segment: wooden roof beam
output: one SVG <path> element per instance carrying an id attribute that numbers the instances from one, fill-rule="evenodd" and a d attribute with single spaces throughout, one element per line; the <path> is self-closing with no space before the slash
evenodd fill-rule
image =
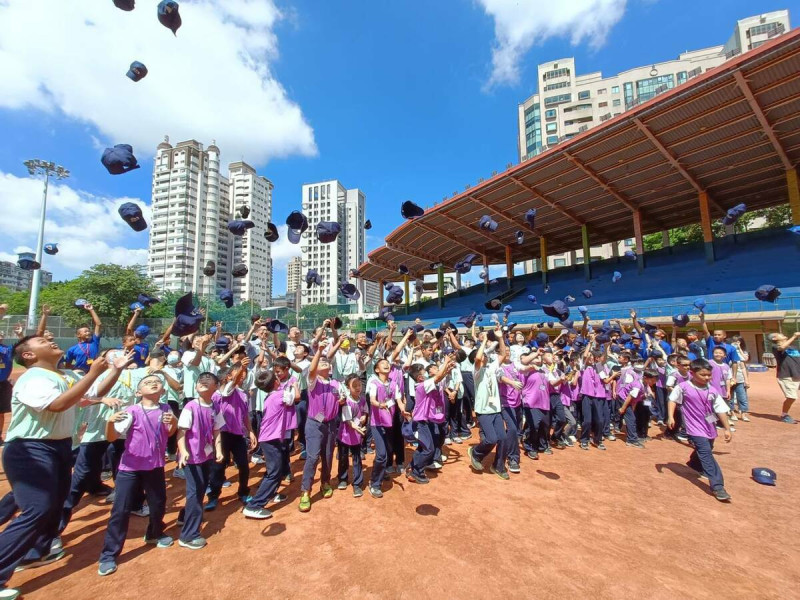
<path id="1" fill-rule="evenodd" d="M 403 245 L 395 243 L 386 242 L 384 246 L 386 248 L 393 251 L 404 254 L 410 257 L 420 259 L 429 262 L 437 262 L 440 260 L 427 253 L 412 249 Z"/>
<path id="2" fill-rule="evenodd" d="M 465 227 L 486 240 L 491 243 L 500 246 L 505 252 L 505 243 L 496 237 L 494 237 L 480 229 L 479 227 L 474 227 L 447 214 L 442 211 L 438 211 L 435 215 L 443 217 L 452 223 L 458 226 Z"/>
<path id="3" fill-rule="evenodd" d="M 551 208 L 566 216 L 576 224 L 576 225 L 581 226 L 585 224 L 585 221 L 578 217 L 568 209 L 560 206 L 557 203 L 545 196 L 534 187 L 525 183 L 516 177 L 510 176 L 509 177 L 512 181 L 522 188 L 528 191 Z"/>

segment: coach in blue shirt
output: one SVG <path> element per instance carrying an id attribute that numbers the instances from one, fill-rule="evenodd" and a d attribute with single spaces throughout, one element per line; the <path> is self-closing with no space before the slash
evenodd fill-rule
<path id="1" fill-rule="evenodd" d="M 86 326 L 79 327 L 76 331 L 76 336 L 79 342 L 67 350 L 64 356 L 65 368 L 82 371 L 86 372 L 97 357 L 100 350 L 100 335 L 102 324 L 99 317 L 90 303 L 82 305 L 91 315 L 94 325 L 94 333 Z"/>

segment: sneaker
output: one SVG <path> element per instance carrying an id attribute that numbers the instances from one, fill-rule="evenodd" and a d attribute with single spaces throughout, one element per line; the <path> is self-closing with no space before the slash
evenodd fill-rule
<path id="1" fill-rule="evenodd" d="M 157 538 L 148 538 L 145 534 L 144 538 L 144 542 L 147 544 L 154 545 L 158 548 L 166 548 L 172 546 L 174 542 L 173 538 L 169 536 L 165 535 L 161 536 Z"/>
<path id="2" fill-rule="evenodd" d="M 50 546 L 50 554 L 55 554 L 62 550 L 63 550 L 63 543 L 60 536 L 53 539 Z"/>
<path id="3" fill-rule="evenodd" d="M 443 467 L 442 463 L 438 462 L 439 461 L 435 461 L 431 464 L 426 466 L 424 470 L 439 470 Z"/>
<path id="4" fill-rule="evenodd" d="M 404 463 L 401 463 L 395 466 L 397 474 L 402 474 L 406 472 L 406 467 Z"/>
<path id="5" fill-rule="evenodd" d="M 337 487 L 337 489 L 341 490 L 345 490 L 348 486 L 347 481 L 340 481 Z"/>
<path id="6" fill-rule="evenodd" d="M 224 488 L 228 488 L 232 486 L 232 484 L 231 482 L 226 480 L 227 481 L 224 481 L 221 487 Z"/>
<path id="7" fill-rule="evenodd" d="M 383 494 L 380 488 L 376 487 L 370 485 L 368 488 L 370 495 L 375 498 L 382 498 Z"/>
<path id="8" fill-rule="evenodd" d="M 633 442 L 627 442 L 626 440 L 626 446 L 640 448 L 645 448 L 644 444 L 639 441 Z"/>
<path id="9" fill-rule="evenodd" d="M 483 471 L 484 468 L 480 461 L 474 458 L 473 452 L 473 448 L 471 446 L 467 451 L 468 455 L 470 459 L 472 468 L 478 471 Z"/>
<path id="10" fill-rule="evenodd" d="M 247 504 L 251 501 L 252 501 L 252 496 L 250 495 L 240 495 L 239 498 L 240 502 L 241 502 L 246 505 Z"/>
<path id="11" fill-rule="evenodd" d="M 112 493 L 105 497 L 103 501 L 104 504 L 112 504 L 115 500 L 115 492 L 112 492 Z"/>
<path id="12" fill-rule="evenodd" d="M 452 441 L 457 444 L 461 444 L 463 443 L 463 439 L 459 436 L 457 436 L 453 438 L 452 437 Z"/>
<path id="13" fill-rule="evenodd" d="M 574 435 L 569 435 L 568 437 L 569 441 L 573 442 L 574 443 L 578 441 L 576 436 Z"/>
<path id="14" fill-rule="evenodd" d="M 363 491 L 360 486 L 354 485 L 353 488 L 353 496 L 357 498 L 363 496 Z"/>
<path id="15" fill-rule="evenodd" d="M 508 470 L 512 473 L 520 473 L 520 466 L 518 462 L 517 461 L 511 460 L 508 464 Z"/>
<path id="16" fill-rule="evenodd" d="M 745 413 L 743 414 L 742 415 L 741 420 L 745 422 L 750 422 L 750 420 L 749 416 Z"/>
<path id="17" fill-rule="evenodd" d="M 66 556 L 66 552 L 62 549 L 54 553 L 52 552 L 41 558 L 24 560 L 20 561 L 14 571 L 15 572 L 47 565 L 62 559 Z"/>
<path id="18" fill-rule="evenodd" d="M 607 449 L 603 442 L 601 441 L 600 443 L 596 445 L 597 449 L 605 451 Z"/>
<path id="19" fill-rule="evenodd" d="M 327 499 L 332 497 L 333 493 L 333 489 L 329 484 L 325 484 L 322 488 L 322 492 L 323 498 Z"/>
<path id="20" fill-rule="evenodd" d="M 179 546 L 193 550 L 198 550 L 203 548 L 207 545 L 207 541 L 202 536 L 198 536 L 198 537 L 190 541 L 186 541 L 179 539 Z"/>
<path id="21" fill-rule="evenodd" d="M 736 430 L 736 429 L 733 425 L 729 425 L 729 428 L 731 432 L 735 432 Z"/>
<path id="22" fill-rule="evenodd" d="M 270 501 L 273 503 L 278 503 L 286 501 L 288 498 L 288 496 L 284 494 L 278 493 L 273 497 L 274 498 Z"/>
<path id="23" fill-rule="evenodd" d="M 567 447 L 572 447 L 574 444 L 574 442 L 568 438 L 562 440 L 562 444 Z"/>
<path id="24" fill-rule="evenodd" d="M 661 419 L 660 418 L 657 422 L 657 425 L 660 426 L 664 426 L 665 424 L 665 422 Z"/>
<path id="25" fill-rule="evenodd" d="M 173 472 L 173 477 L 180 479 L 185 479 L 184 469 L 180 468 L 176 468 Z"/>
<path id="26" fill-rule="evenodd" d="M 368 454 L 373 454 L 375 453 L 375 449 L 371 447 L 366 450 L 367 455 Z"/>
<path id="27" fill-rule="evenodd" d="M 307 454 L 306 450 L 302 450 L 300 453 L 299 458 L 302 460 L 306 460 L 307 456 Z"/>
<path id="28" fill-rule="evenodd" d="M 732 421 L 738 421 L 739 419 L 735 413 L 731 413 L 729 416 L 729 420 Z"/>
<path id="29" fill-rule="evenodd" d="M 589 444 L 586 442 L 581 442 L 580 445 L 580 449 L 588 451 L 589 449 Z"/>
<path id="30" fill-rule="evenodd" d="M 102 471 L 101 474 L 101 481 L 107 481 L 111 479 L 112 479 L 113 475 L 112 471 Z"/>
<path id="31" fill-rule="evenodd" d="M 731 497 L 724 488 L 718 488 L 712 492 L 714 496 L 718 501 L 723 502 L 729 502 L 731 499 Z"/>
<path id="32" fill-rule="evenodd" d="M 205 511 L 212 511 L 216 509 L 218 505 L 218 499 L 214 498 L 216 499 L 209 499 L 204 508 Z"/>
<path id="33" fill-rule="evenodd" d="M 309 492 L 303 492 L 299 504 L 299 508 L 300 512 L 309 512 L 311 507 L 311 503 L 310 496 Z"/>
<path id="34" fill-rule="evenodd" d="M 284 478 L 284 482 L 288 483 L 292 483 L 294 480 L 294 476 L 292 473 L 288 473 Z"/>
<path id="35" fill-rule="evenodd" d="M 176 525 L 181 528 L 184 524 L 184 518 L 179 515 L 179 516 L 176 521 Z"/>
<path id="36" fill-rule="evenodd" d="M 613 433 L 605 437 L 605 439 L 609 441 L 616 441 L 616 437 Z"/>
<path id="37" fill-rule="evenodd" d="M 103 562 L 99 564 L 98 571 L 98 575 L 102 576 L 106 576 L 115 573 L 117 570 L 117 564 L 111 560 L 107 562 Z"/>
<path id="38" fill-rule="evenodd" d="M 136 516 L 143 517 L 149 517 L 150 513 L 149 507 L 145 501 L 141 509 L 137 510 L 131 511 L 131 514 Z"/>
<path id="39" fill-rule="evenodd" d="M 526 456 L 531 459 L 533 460 L 537 460 L 539 459 L 538 452 L 530 450 L 532 451 L 526 451 Z"/>
<path id="40" fill-rule="evenodd" d="M 507 471 L 499 471 L 494 468 L 494 466 L 491 466 L 489 470 L 500 478 L 504 480 L 506 480 L 510 479 L 510 477 Z"/>
<path id="41" fill-rule="evenodd" d="M 106 497 L 110 495 L 115 489 L 107 485 L 103 485 L 96 491 L 91 493 L 92 496 L 101 497 Z"/>
<path id="42" fill-rule="evenodd" d="M 261 464 L 265 464 L 265 459 L 262 457 L 257 455 L 253 455 L 251 459 L 252 464 L 256 465 Z"/>
<path id="43" fill-rule="evenodd" d="M 393 466 L 388 466 L 385 470 L 386 473 L 391 474 L 398 472 L 399 472 L 398 468 L 397 468 Z"/>
<path id="44" fill-rule="evenodd" d="M 423 476 L 419 476 L 411 472 L 409 475 L 408 480 L 420 484 L 425 484 L 429 483 L 429 479 L 428 478 Z"/>
<path id="45" fill-rule="evenodd" d="M 675 438 L 680 441 L 688 441 L 688 437 L 686 434 L 682 433 L 677 433 L 679 434 L 676 434 Z"/>
<path id="46" fill-rule="evenodd" d="M 271 512 L 264 508 L 253 508 L 245 507 L 242 512 L 246 518 L 257 519 L 262 520 L 271 518 L 273 516 Z"/>
<path id="47" fill-rule="evenodd" d="M 447 437 L 449 438 L 445 438 L 445 442 L 443 442 L 447 445 L 452 445 L 453 442 L 451 438 Z"/>

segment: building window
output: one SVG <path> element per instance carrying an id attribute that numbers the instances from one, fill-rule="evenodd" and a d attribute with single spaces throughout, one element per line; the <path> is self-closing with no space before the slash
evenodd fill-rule
<path id="1" fill-rule="evenodd" d="M 677 73 L 677 81 L 678 85 L 680 85 L 686 82 L 688 78 L 687 76 L 687 72 L 685 71 L 681 71 Z"/>
<path id="2" fill-rule="evenodd" d="M 557 123 L 547 123 L 546 126 L 546 132 L 549 133 L 553 133 L 557 132 L 558 127 Z"/>
<path id="3" fill-rule="evenodd" d="M 613 106 L 616 107 L 621 105 L 621 100 L 619 99 L 614 99 L 612 103 Z"/>
<path id="4" fill-rule="evenodd" d="M 674 74 L 654 77 L 637 81 L 636 84 L 637 97 L 639 102 L 643 102 L 652 98 L 658 94 L 674 87 Z"/>
<path id="5" fill-rule="evenodd" d="M 598 95 L 606 94 L 607 92 L 607 88 L 600 88 L 602 89 L 598 89 L 597 94 L 598 92 Z"/>
<path id="6" fill-rule="evenodd" d="M 561 95 L 551 96 L 544 99 L 545 106 L 549 106 L 551 105 L 558 104 L 566 102 L 571 102 L 572 98 L 572 94 L 563 94 Z"/>
<path id="7" fill-rule="evenodd" d="M 576 264 L 582 264 L 584 263 L 584 259 L 583 256 L 577 256 L 576 259 Z"/>
<path id="8" fill-rule="evenodd" d="M 633 105 L 634 96 L 633 93 L 633 84 L 627 81 L 624 85 L 624 94 L 625 104 L 627 108 Z"/>
<path id="9" fill-rule="evenodd" d="M 563 68 L 559 69 L 554 67 L 554 69 L 543 74 L 543 79 L 546 80 L 558 77 L 570 75 L 570 68 Z M 557 68 L 557 64 L 553 66 Z"/>
<path id="10" fill-rule="evenodd" d="M 568 87 L 572 84 L 568 81 L 564 81 L 566 82 L 560 82 L 553 84 L 549 84 L 545 86 L 543 91 L 545 92 L 561 88 Z"/>
<path id="11" fill-rule="evenodd" d="M 599 108 L 607 107 L 608 105 L 608 103 L 606 102 L 600 102 L 598 105 Z"/>
<path id="12" fill-rule="evenodd" d="M 558 136 L 547 136 L 546 140 L 548 145 L 556 145 L 559 141 L 559 140 Z"/>
<path id="13" fill-rule="evenodd" d="M 590 97 L 590 92 L 591 91 L 588 90 L 584 91 L 580 91 L 578 94 L 578 99 L 581 100 L 589 99 Z"/>
<path id="14" fill-rule="evenodd" d="M 554 260 L 554 267 L 559 268 L 557 267 L 562 267 L 566 266 L 566 259 L 562 258 L 557 258 L 555 259 Z"/>
<path id="15" fill-rule="evenodd" d="M 549 109 L 545 111 L 545 115 L 546 119 L 551 119 L 556 118 L 557 114 L 557 110 L 555 109 Z"/>
<path id="16" fill-rule="evenodd" d="M 627 247 L 633 247 L 634 245 L 634 240 L 631 238 L 624 240 L 624 246 Z"/>
<path id="17" fill-rule="evenodd" d="M 620 90 L 619 86 L 612 86 L 611 91 L 613 93 L 619 93 L 620 91 Z"/>

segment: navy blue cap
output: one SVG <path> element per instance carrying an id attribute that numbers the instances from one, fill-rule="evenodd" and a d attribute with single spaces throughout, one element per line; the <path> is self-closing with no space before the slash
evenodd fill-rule
<path id="1" fill-rule="evenodd" d="M 229 348 L 229 341 L 227 337 L 223 337 L 215 341 L 215 348 L 222 352 L 226 352 Z"/>
<path id="2" fill-rule="evenodd" d="M 137 327 L 134 331 L 134 335 L 139 338 L 144 339 L 150 334 L 150 329 L 148 325 L 142 324 Z"/>
<path id="3" fill-rule="evenodd" d="M 622 274 L 620 272 L 616 271 L 615 270 L 612 276 L 612 283 L 616 283 L 618 281 L 622 278 Z"/>
<path id="4" fill-rule="evenodd" d="M 250 209 L 248 205 L 243 205 L 238 208 L 237 212 L 243 219 L 247 219 L 250 213 Z"/>
<path id="5" fill-rule="evenodd" d="M 592 298 L 593 294 L 592 290 L 586 289 L 582 291 L 582 295 L 586 298 L 588 299 Z"/>
<path id="6" fill-rule="evenodd" d="M 515 235 L 518 244 L 521 245 L 524 243 L 524 233 L 522 230 L 518 230 Z"/>
<path id="7" fill-rule="evenodd" d="M 607 343 L 610 341 L 610 337 L 608 333 L 605 332 L 601 332 L 596 335 L 595 340 L 599 343 L 604 344 L 602 343 Z"/>
<path id="8" fill-rule="evenodd" d="M 410 201 L 404 201 L 401 206 L 401 214 L 403 218 L 410 219 L 421 217 L 424 215 L 424 211 L 421 207 L 414 203 Z"/>
<path id="9" fill-rule="evenodd" d="M 138 294 L 137 298 L 137 302 L 142 304 L 143 306 L 148 307 L 160 302 L 158 298 L 144 294 Z"/>
<path id="10" fill-rule="evenodd" d="M 397 287 L 394 283 L 390 282 L 388 282 L 384 284 L 384 289 L 388 292 L 390 292 Z"/>
<path id="11" fill-rule="evenodd" d="M 189 292 L 177 300 L 175 307 L 175 321 L 173 325 L 172 334 L 180 337 L 194 333 L 199 329 L 200 322 L 205 318 L 200 312 L 196 310 L 193 304 L 193 292 Z"/>
<path id="12" fill-rule="evenodd" d="M 757 467 L 752 469 L 751 473 L 754 480 L 761 484 L 775 486 L 776 484 L 777 474 L 771 469 L 761 467 Z"/>
<path id="13" fill-rule="evenodd" d="M 233 266 L 231 273 L 234 278 L 240 278 L 246 276 L 248 272 L 247 266 L 243 263 L 238 263 Z"/>
<path id="14" fill-rule="evenodd" d="M 368 219 L 367 219 L 364 224 L 364 229 L 366 230 L 370 230 L 372 227 L 371 221 Z"/>
<path id="15" fill-rule="evenodd" d="M 130 11 L 134 10 L 135 6 L 135 0 L 113 0 L 114 5 L 118 8 L 125 11 Z"/>
<path id="16" fill-rule="evenodd" d="M 564 302 L 567 303 L 571 303 L 575 301 L 575 299 L 573 296 L 569 295 L 567 295 L 566 297 L 565 295 Z"/>
<path id="17" fill-rule="evenodd" d="M 743 216 L 747 209 L 745 204 L 741 203 L 733 207 L 727 211 L 725 216 L 723 217 L 722 222 L 725 225 L 733 225 Z"/>
<path id="18" fill-rule="evenodd" d="M 562 320 L 567 319 L 570 314 L 570 310 L 564 302 L 560 300 L 555 300 L 551 305 L 543 305 L 541 308 L 546 315 Z"/>
<path id="19" fill-rule="evenodd" d="M 366 339 L 370 342 L 374 341 L 377 335 L 377 330 L 375 329 L 365 330 L 365 335 Z"/>
<path id="20" fill-rule="evenodd" d="M 144 64 L 138 61 L 133 61 L 130 65 L 128 72 L 125 75 L 133 81 L 137 82 L 144 78 L 147 74 L 148 70 Z"/>
<path id="21" fill-rule="evenodd" d="M 212 260 L 208 260 L 203 270 L 204 275 L 209 276 L 209 277 L 214 275 L 216 270 L 216 266 L 214 261 Z"/>
<path id="22" fill-rule="evenodd" d="M 781 294 L 781 290 L 773 285 L 761 285 L 755 292 L 755 297 L 761 301 L 774 302 Z"/>
<path id="23" fill-rule="evenodd" d="M 219 297 L 226 307 L 227 308 L 231 308 L 234 302 L 233 293 L 228 289 L 224 289 L 219 293 Z"/>
<path id="24" fill-rule="evenodd" d="M 577 307 L 578 310 L 582 316 L 585 316 L 588 311 L 588 308 L 585 306 L 581 305 Z"/>
<path id="25" fill-rule="evenodd" d="M 489 215 L 483 215 L 480 219 L 478 223 L 480 228 L 488 231 L 492 232 L 496 231 L 498 227 L 498 223 L 492 219 Z"/>
<path id="26" fill-rule="evenodd" d="M 400 264 L 399 266 L 398 264 L 398 270 L 401 274 L 406 275 L 410 272 L 409 271 L 408 267 L 404 264 Z"/>
<path id="27" fill-rule="evenodd" d="M 272 243 L 278 241 L 279 237 L 278 229 L 277 229 L 276 225 L 271 222 L 268 222 L 266 228 L 267 226 L 264 236 L 267 241 Z"/>
<path id="28" fill-rule="evenodd" d="M 684 313 L 672 316 L 672 320 L 674 325 L 680 327 L 684 327 L 688 324 L 690 319 L 688 314 Z"/>
<path id="29" fill-rule="evenodd" d="M 255 226 L 255 222 L 248 220 L 234 220 L 229 222 L 227 226 L 229 230 L 233 235 L 238 236 L 243 236 L 247 231 L 249 229 Z"/>
<path id="30" fill-rule="evenodd" d="M 127 202 L 129 203 L 124 203 L 119 207 L 118 212 L 124 221 L 134 230 L 138 232 L 144 231 L 147 227 L 141 208 L 135 203 Z"/>
<path id="31" fill-rule="evenodd" d="M 535 227 L 535 223 L 536 209 L 529 209 L 526 213 L 524 218 L 528 226 L 532 229 Z"/>
<path id="32" fill-rule="evenodd" d="M 103 153 L 101 158 L 101 162 L 111 175 L 123 174 L 140 167 L 137 160 L 133 154 L 132 146 L 127 144 L 118 144 L 111 148 L 106 148 Z"/>
<path id="33" fill-rule="evenodd" d="M 545 344 L 549 342 L 549 337 L 547 333 L 545 332 L 539 332 L 536 336 L 535 341 L 536 339 L 537 344 L 541 345 Z"/>
<path id="34" fill-rule="evenodd" d="M 512 305 L 505 305 L 502 310 L 505 315 L 508 316 L 513 309 Z"/>
<path id="35" fill-rule="evenodd" d="M 632 341 L 632 336 L 628 334 L 624 334 L 620 336 L 619 341 L 624 344 Z"/>
<path id="36" fill-rule="evenodd" d="M 317 237 L 321 243 L 331 243 L 336 240 L 342 228 L 338 222 L 328 221 L 320 221 L 316 226 L 316 233 Z"/>
<path id="37" fill-rule="evenodd" d="M 569 329 L 573 329 L 574 327 L 574 321 L 571 319 L 563 319 L 562 321 L 561 319 L 561 324 L 564 328 Z"/>
<path id="38" fill-rule="evenodd" d="M 82 307 L 89 303 L 89 301 L 88 300 L 79 298 L 74 301 L 74 305 L 77 307 Z"/>
<path id="39" fill-rule="evenodd" d="M 547 323 L 547 327 L 549 328 L 553 328 L 554 326 L 554 322 L 552 321 L 548 321 Z"/>
<path id="40" fill-rule="evenodd" d="M 527 298 L 531 303 L 537 303 L 537 299 L 536 296 L 531 294 L 532 295 L 528 295 Z"/>
<path id="41" fill-rule="evenodd" d="M 360 292 L 353 283 L 342 282 L 340 286 L 340 290 L 343 296 L 348 299 L 357 301 L 361 296 Z"/>
<path id="42" fill-rule="evenodd" d="M 702 312 L 706 307 L 706 302 L 704 298 L 698 298 L 694 300 L 693 305 L 697 309 Z"/>
<path id="43" fill-rule="evenodd" d="M 699 357 L 703 355 L 702 345 L 697 342 L 693 342 L 689 344 L 688 349 Z"/>
<path id="44" fill-rule="evenodd" d="M 357 269 L 350 269 L 349 273 L 349 277 L 352 278 L 360 278 L 361 274 L 359 270 Z"/>
<path id="45" fill-rule="evenodd" d="M 288 238 L 291 243 L 295 244 L 299 243 L 302 234 L 307 230 L 309 226 L 307 218 L 304 214 L 299 211 L 292 211 L 286 219 L 286 224 L 288 228 Z"/>
<path id="46" fill-rule="evenodd" d="M 322 286 L 322 281 L 321 277 L 316 269 L 311 268 L 306 272 L 305 280 L 307 285 L 307 289 L 315 285 Z"/>
<path id="47" fill-rule="evenodd" d="M 455 271 L 461 274 L 466 274 L 470 272 L 472 266 L 471 263 L 467 263 L 460 261 L 454 264 Z"/>
<path id="48" fill-rule="evenodd" d="M 175 36 L 182 23 L 179 11 L 179 4 L 173 0 L 162 0 L 158 6 L 158 19 L 161 24 L 172 31 Z"/>
<path id="49" fill-rule="evenodd" d="M 56 243 L 48 243 L 50 244 L 45 244 L 43 249 L 46 254 L 51 255 L 56 255 L 59 251 Z"/>
<path id="50" fill-rule="evenodd" d="M 392 308 L 388 306 L 384 306 L 379 313 L 379 319 L 385 322 L 394 320 L 394 317 L 392 313 Z"/>
<path id="51" fill-rule="evenodd" d="M 497 310 L 502 306 L 502 302 L 500 298 L 496 297 L 489 300 L 485 303 L 486 310 Z"/>
<path id="52" fill-rule="evenodd" d="M 471 327 L 475 321 L 477 316 L 476 312 L 473 311 L 468 315 L 460 317 L 457 321 L 457 323 L 462 324 L 466 327 Z"/>
<path id="53" fill-rule="evenodd" d="M 288 334 L 289 328 L 286 324 L 277 319 L 271 319 L 266 325 L 267 330 L 272 333 L 279 333 Z"/>
<path id="54" fill-rule="evenodd" d="M 145 307 L 142 303 L 138 302 L 133 302 L 135 303 L 130 304 L 130 308 L 133 312 L 137 310 L 141 311 L 145 309 Z"/>
<path id="55" fill-rule="evenodd" d="M 637 255 L 635 251 L 631 250 L 627 250 L 623 253 L 625 257 L 631 260 L 635 260 L 637 259 Z"/>

